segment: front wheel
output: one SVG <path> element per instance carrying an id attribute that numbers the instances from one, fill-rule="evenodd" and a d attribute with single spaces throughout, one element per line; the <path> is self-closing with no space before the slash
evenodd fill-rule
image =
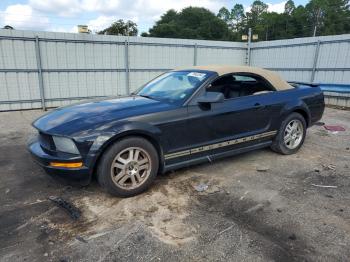
<path id="1" fill-rule="evenodd" d="M 128 137 L 117 142 L 110 147 L 103 155 L 100 161 L 97 172 L 98 183 L 108 192 L 114 195 L 122 197 L 130 197 L 141 193 L 147 189 L 151 185 L 157 174 L 159 162 L 157 151 L 151 143 L 145 139 L 140 137 Z"/>
<path id="2" fill-rule="evenodd" d="M 287 155 L 296 153 L 300 148 L 304 142 L 306 133 L 306 122 L 303 116 L 298 113 L 292 113 L 282 122 L 280 130 L 275 138 L 271 147 L 276 152 Z"/>

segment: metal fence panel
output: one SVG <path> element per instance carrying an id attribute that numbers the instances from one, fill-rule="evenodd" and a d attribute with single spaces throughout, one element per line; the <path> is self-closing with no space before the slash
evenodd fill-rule
<path id="1" fill-rule="evenodd" d="M 43 78 L 44 76 L 45 97 L 48 107 L 55 107 L 65 105 L 65 101 L 70 100 L 74 101 L 103 96 L 112 96 L 125 95 L 125 89 L 119 87 L 123 87 L 125 83 L 125 73 L 121 72 L 52 72 L 48 73 L 44 73 Z"/>
<path id="2" fill-rule="evenodd" d="M 173 47 L 169 46 L 162 46 L 140 45 L 130 45 L 129 50 L 129 63 L 130 68 L 137 69 L 170 69 L 175 67 L 184 66 L 189 66 L 193 65 L 193 58 L 194 54 L 193 47 L 181 47 L 177 46 Z"/>
<path id="3" fill-rule="evenodd" d="M 0 111 L 9 110 L 15 110 L 31 108 L 40 108 L 40 96 L 38 86 L 38 79 L 36 73 L 14 73 L 16 72 L 2 73 L 0 71 L 0 96 L 2 101 L 6 101 L 8 103 L 0 102 Z"/>
<path id="4" fill-rule="evenodd" d="M 251 65 L 271 69 L 278 72 L 290 81 L 302 81 L 322 83 L 348 84 L 350 81 L 350 34 L 343 35 L 316 37 L 302 38 L 282 40 L 253 43 L 251 50 Z"/>
<path id="5" fill-rule="evenodd" d="M 325 102 L 326 104 L 338 106 L 342 107 L 346 107 L 350 108 L 350 94 L 348 93 L 329 92 L 324 92 L 325 98 Z"/>
<path id="6" fill-rule="evenodd" d="M 310 46 L 300 46 L 280 47 L 276 48 L 276 47 L 261 49 L 252 49 L 251 54 L 251 64 L 257 66 L 267 68 L 312 68 L 313 61 L 314 55 L 314 47 L 309 45 Z"/>
<path id="7" fill-rule="evenodd" d="M 229 49 L 215 48 L 217 49 L 205 48 L 198 48 L 197 54 L 198 60 L 197 64 L 199 65 L 218 64 L 227 64 L 240 65 L 244 65 L 245 61 L 245 55 L 246 51 L 243 49 L 239 49 L 235 51 L 237 52 L 231 52 L 233 51 Z"/>
<path id="8" fill-rule="evenodd" d="M 118 95 L 124 95 L 134 91 L 146 82 L 169 69 L 196 65 L 219 64 L 242 65 L 247 63 L 248 48 L 246 43 L 198 40 L 110 36 L 11 30 L 0 30 L 0 111 L 62 106 L 81 99 Z M 250 65 L 275 70 L 291 81 L 311 81 L 325 83 L 350 84 L 350 35 L 292 39 L 253 43 L 250 50 Z"/>

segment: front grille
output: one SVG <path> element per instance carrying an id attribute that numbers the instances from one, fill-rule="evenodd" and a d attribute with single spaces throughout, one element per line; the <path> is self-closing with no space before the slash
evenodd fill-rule
<path id="1" fill-rule="evenodd" d="M 42 147 L 49 150 L 55 150 L 55 146 L 52 136 L 45 134 L 41 132 L 39 132 L 39 142 Z"/>

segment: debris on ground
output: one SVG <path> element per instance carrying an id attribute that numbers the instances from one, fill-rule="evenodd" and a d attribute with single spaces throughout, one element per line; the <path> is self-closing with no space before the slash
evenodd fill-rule
<path id="1" fill-rule="evenodd" d="M 337 186 L 327 185 L 323 185 L 311 184 L 312 186 L 324 188 L 339 188 Z"/>
<path id="2" fill-rule="evenodd" d="M 336 170 L 336 166 L 332 164 L 328 164 L 330 165 L 322 165 L 325 170 L 330 170 L 335 171 Z"/>
<path id="3" fill-rule="evenodd" d="M 263 166 L 259 166 L 255 169 L 259 172 L 265 172 L 269 170 L 269 167 Z"/>
<path id="4" fill-rule="evenodd" d="M 318 130 L 314 133 L 316 134 L 320 136 L 321 136 L 325 137 L 330 136 L 330 132 L 326 131 L 328 130 L 320 129 L 322 130 Z"/>
<path id="5" fill-rule="evenodd" d="M 233 228 L 234 225 L 232 225 L 230 226 L 218 233 L 218 235 L 220 235 L 228 231 L 232 228 Z"/>
<path id="6" fill-rule="evenodd" d="M 75 239 L 83 243 L 88 243 L 88 241 L 84 239 L 84 238 L 80 236 L 78 236 L 74 237 L 77 238 Z"/>
<path id="7" fill-rule="evenodd" d="M 245 197 L 249 192 L 250 191 L 246 191 L 243 196 L 240 197 L 240 200 L 243 200 Z"/>
<path id="8" fill-rule="evenodd" d="M 194 185 L 194 189 L 199 192 L 202 192 L 207 190 L 209 186 L 207 185 L 209 184 L 201 183 L 197 185 Z"/>
<path id="9" fill-rule="evenodd" d="M 250 213 L 262 210 L 265 207 L 270 205 L 270 203 L 267 199 L 266 201 L 261 202 L 263 203 L 258 203 L 258 204 L 250 208 L 243 213 Z"/>
<path id="10" fill-rule="evenodd" d="M 50 196 L 48 199 L 55 203 L 58 206 L 64 209 L 70 215 L 73 220 L 76 220 L 80 218 L 81 214 L 80 210 L 77 208 L 72 204 L 65 200 L 60 197 Z"/>
<path id="11" fill-rule="evenodd" d="M 296 240 L 296 236 L 294 233 L 292 234 L 288 237 L 290 240 Z"/>
<path id="12" fill-rule="evenodd" d="M 7 188 L 5 191 L 5 194 L 8 194 L 10 191 L 11 190 Z"/>
<path id="13" fill-rule="evenodd" d="M 319 126 L 323 126 L 326 124 L 323 122 L 317 122 L 315 123 L 314 124 L 314 125 Z"/>
<path id="14" fill-rule="evenodd" d="M 345 131 L 345 128 L 341 126 L 333 125 L 335 126 L 331 125 L 324 125 L 324 128 L 329 131 L 334 132 Z"/>
<path id="15" fill-rule="evenodd" d="M 210 185 L 207 191 L 206 192 L 206 193 L 211 194 L 213 194 L 221 191 L 221 188 L 219 186 L 215 185 Z"/>
<path id="16" fill-rule="evenodd" d="M 207 195 L 217 193 L 221 191 L 225 191 L 225 190 L 217 185 L 215 181 L 204 181 L 206 182 L 201 182 L 197 184 L 191 186 L 193 186 L 193 187 L 196 191 Z"/>

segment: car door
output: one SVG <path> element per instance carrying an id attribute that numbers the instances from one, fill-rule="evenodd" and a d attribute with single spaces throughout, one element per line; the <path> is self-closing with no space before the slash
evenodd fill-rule
<path id="1" fill-rule="evenodd" d="M 274 92 L 261 94 L 245 96 L 227 99 L 220 103 L 214 103 L 204 106 L 194 102 L 189 104 L 188 109 L 188 127 L 190 139 L 192 142 L 192 148 L 200 148 L 204 146 L 206 147 L 195 155 L 199 156 L 212 154 L 233 148 L 243 147 L 248 146 L 257 142 L 268 139 L 269 135 L 276 131 L 270 130 L 271 124 L 273 120 L 278 114 L 281 105 L 274 105 L 273 99 L 268 98 L 274 96 Z M 232 142 L 224 144 L 229 141 Z"/>

